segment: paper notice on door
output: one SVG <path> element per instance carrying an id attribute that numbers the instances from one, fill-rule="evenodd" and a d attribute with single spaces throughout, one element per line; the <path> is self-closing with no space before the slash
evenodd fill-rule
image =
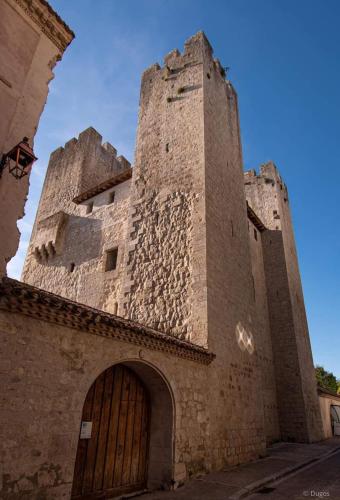
<path id="1" fill-rule="evenodd" d="M 82 421 L 81 426 L 80 435 L 80 439 L 89 439 L 91 438 L 92 430 L 92 422 L 88 421 Z"/>

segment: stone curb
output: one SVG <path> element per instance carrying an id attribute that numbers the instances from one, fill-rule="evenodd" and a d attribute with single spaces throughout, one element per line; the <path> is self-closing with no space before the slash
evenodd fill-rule
<path id="1" fill-rule="evenodd" d="M 228 500 L 239 500 L 248 496 L 267 484 L 273 482 L 289 475 L 297 471 L 306 467 L 311 464 L 334 454 L 340 451 L 340 447 L 336 448 L 316 457 L 312 458 L 300 463 L 293 466 L 287 467 L 275 473 L 265 477 L 259 480 L 250 483 L 246 486 L 232 495 L 228 497 Z"/>

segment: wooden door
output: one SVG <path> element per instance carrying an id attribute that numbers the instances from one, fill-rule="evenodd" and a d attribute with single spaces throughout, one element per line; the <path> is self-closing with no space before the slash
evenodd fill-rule
<path id="1" fill-rule="evenodd" d="M 92 430 L 90 439 L 83 438 L 84 433 L 80 432 L 75 468 L 72 493 L 72 499 L 106 499 L 121 494 L 140 490 L 146 487 L 149 423 L 149 411 L 148 396 L 142 383 L 133 371 L 122 365 L 116 365 L 103 372 L 92 385 L 87 395 L 83 409 L 82 422 L 92 422 Z"/>

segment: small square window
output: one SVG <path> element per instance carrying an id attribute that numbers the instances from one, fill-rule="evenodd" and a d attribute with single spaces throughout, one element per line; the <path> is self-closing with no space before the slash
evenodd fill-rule
<path id="1" fill-rule="evenodd" d="M 116 269 L 117 263 L 118 252 L 118 248 L 113 248 L 115 249 L 109 250 L 106 252 L 106 256 L 105 271 L 111 271 Z"/>
<path id="2" fill-rule="evenodd" d="M 109 193 L 109 204 L 110 204 L 114 203 L 115 199 L 115 191 L 113 191 Z"/>
<path id="3" fill-rule="evenodd" d="M 90 201 L 87 205 L 86 210 L 86 214 L 92 213 L 94 204 L 93 200 L 91 203 Z"/>

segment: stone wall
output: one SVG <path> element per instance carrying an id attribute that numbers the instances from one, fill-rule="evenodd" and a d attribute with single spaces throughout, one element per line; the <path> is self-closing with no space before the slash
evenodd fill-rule
<path id="1" fill-rule="evenodd" d="M 125 195 L 120 212 L 127 216 L 127 222 L 107 207 L 99 208 L 89 215 L 81 212 L 92 199 L 73 205 L 74 196 L 79 199 L 79 178 L 90 166 L 82 161 L 85 154 L 78 141 L 73 140 L 52 155 L 38 212 L 37 224 L 56 212 L 68 213 L 62 255 L 40 263 L 33 254 L 36 241 L 40 241 L 36 224 L 23 275 L 25 281 L 93 306 L 116 312 L 111 306 L 117 297 L 114 279 L 107 281 L 107 289 L 103 288 L 100 256 L 112 238 L 106 228 L 117 224 L 126 234 L 126 250 L 122 257 L 118 313 L 122 316 L 201 346 L 209 346 L 217 355 L 212 368 L 201 375 L 197 367 L 176 365 L 169 375 L 181 381 L 185 430 L 177 432 L 180 443 L 180 462 L 185 461 L 191 471 L 218 469 L 226 463 L 240 463 L 263 454 L 266 441 L 272 439 L 274 422 L 265 431 L 261 381 L 261 359 L 262 331 L 257 329 L 251 270 L 251 261 L 243 180 L 236 94 L 229 83 L 225 81 L 220 64 L 213 59 L 211 48 L 203 33 L 199 33 L 186 43 L 183 55 L 175 50 L 166 57 L 164 69 L 156 65 L 145 72 L 142 79 L 141 101 L 135 163 L 130 194 L 128 184 L 119 184 Z M 191 448 L 196 439 L 196 425 L 200 426 L 209 445 L 201 440 L 194 455 Z M 209 408 L 209 415 L 194 412 L 197 405 Z M 97 140 L 94 131 L 86 131 L 92 138 L 83 143 L 89 145 Z M 104 191 L 95 199 L 95 205 L 105 203 L 98 198 L 108 194 Z M 76 264 L 71 274 L 66 268 L 72 260 Z M 268 390 L 266 404 L 275 408 L 275 399 L 270 403 Z M 57 184 L 62 195 L 53 195 Z M 162 356 L 159 366 L 168 366 Z M 96 184 L 106 181 L 96 178 Z M 122 358 L 118 349 L 117 360 Z"/>
<path id="2" fill-rule="evenodd" d="M 288 194 L 276 169 L 271 165 L 263 168 L 259 177 L 253 172 L 245 174 L 246 194 L 250 204 L 262 221 L 248 220 L 242 165 L 242 155 L 237 97 L 218 60 L 213 58 L 211 46 L 203 33 L 199 33 L 186 42 L 183 55 L 176 49 L 166 56 L 164 67 L 155 64 L 143 73 L 135 163 L 131 181 L 124 180 L 112 188 L 112 179 L 132 170 L 110 145 L 102 145 L 100 135 L 91 127 L 52 154 L 23 275 L 26 282 L 94 307 L 120 315 L 169 335 L 208 348 L 217 354 L 203 392 L 211 404 L 209 421 L 205 427 L 210 440 L 210 468 L 218 468 L 225 462 L 245 461 L 262 453 L 265 445 L 280 438 L 306 441 L 321 438 L 321 422 L 317 403 L 310 347 L 292 228 L 288 210 Z M 117 270 L 105 272 L 106 250 L 118 247 Z M 186 394 L 189 420 L 195 399 L 195 387 L 191 385 Z M 179 375 L 185 384 L 186 371 L 178 366 Z M 109 203 L 109 194 L 115 189 L 115 203 Z"/>
<path id="3" fill-rule="evenodd" d="M 315 441 L 322 438 L 322 430 L 319 406 L 317 397 L 315 377 L 301 282 L 290 213 L 287 190 L 273 162 L 262 166 L 258 177 L 253 170 L 245 174 L 245 185 L 247 198 L 251 206 L 269 229 L 263 233 L 263 250 L 270 320 L 275 367 L 280 423 L 282 438 L 300 441 Z"/>
<path id="4" fill-rule="evenodd" d="M 194 38 L 187 43 L 183 56 L 176 49 L 166 56 L 164 68 L 154 65 L 144 72 L 142 78 L 139 117 L 129 227 L 129 252 L 127 257 L 125 285 L 121 299 L 123 314 L 143 323 L 156 326 L 161 330 L 203 345 L 207 344 L 206 332 L 207 324 L 205 252 L 204 148 L 203 98 L 202 46 Z M 146 278 L 148 290 L 144 290 Z"/>
<path id="5" fill-rule="evenodd" d="M 335 405 L 340 407 L 340 395 L 333 395 L 319 388 L 318 391 L 318 396 L 319 400 L 323 432 L 323 437 L 326 439 L 333 437 L 333 433 L 331 415 L 330 409 L 331 405 Z"/>
<path id="6" fill-rule="evenodd" d="M 122 341 L 119 327 L 98 327 L 93 323 L 94 332 L 81 330 L 76 326 L 79 306 L 61 302 L 56 311 L 51 303 L 51 297 L 44 297 L 43 292 L 32 292 L 27 288 L 22 295 L 33 300 L 32 305 L 23 301 L 20 307 L 26 314 L 18 313 L 18 307 L 9 312 L 10 297 L 2 292 L 0 323 L 2 342 L 1 376 L 3 391 L 3 403 L 0 415 L 1 442 L 3 461 L 3 479 L 1 496 L 5 499 L 69 498 L 73 477 L 74 464 L 83 404 L 89 387 L 101 372 L 115 363 L 129 363 L 133 369 L 144 365 L 153 368 L 155 374 L 163 378 L 169 390 L 173 404 L 173 414 L 168 416 L 159 428 L 159 421 L 150 432 L 170 432 L 175 445 L 171 453 L 171 480 L 180 481 L 198 473 L 221 468 L 227 464 L 235 464 L 259 456 L 258 435 L 254 429 L 252 440 L 245 442 L 246 429 L 238 429 L 235 421 L 235 430 L 225 427 L 231 415 L 226 415 L 222 393 L 225 384 L 216 385 L 215 361 L 209 364 L 174 355 L 165 344 L 164 351 L 153 341 L 154 348 L 140 346 L 144 339 L 140 334 L 135 345 L 133 339 L 133 327 L 125 336 L 130 341 Z M 60 311 L 72 311 L 74 328 L 65 326 Z M 37 307 L 45 307 L 45 312 L 38 311 L 39 319 L 32 316 Z M 79 318 L 89 316 L 90 311 L 84 309 Z M 157 394 L 152 394 L 152 405 L 156 404 Z M 38 301 L 32 298 L 35 293 L 42 297 Z M 148 390 L 153 391 L 145 380 Z M 18 296 L 15 291 L 15 303 Z M 163 453 L 158 460 L 162 461 Z"/>
<path id="7" fill-rule="evenodd" d="M 24 0 L 3 0 L 0 5 L 0 107 L 1 111 L 0 130 L 0 156 L 10 150 L 26 136 L 30 139 L 32 145 L 42 111 L 46 101 L 49 83 L 54 77 L 52 70 L 73 38 L 74 35 L 47 3 L 39 0 L 28 1 Z M 0 275 L 4 275 L 6 271 L 6 264 L 15 254 L 18 247 L 20 233 L 16 224 L 18 219 L 22 218 L 24 214 L 24 207 L 28 191 L 29 177 L 27 176 L 19 180 L 14 178 L 6 168 L 0 179 L 0 232 L 2 236 L 0 250 Z"/>
<path id="8" fill-rule="evenodd" d="M 109 144 L 101 145 L 101 137 L 92 127 L 80 134 L 78 139 L 73 139 L 66 144 L 64 148 L 59 148 L 51 156 L 27 255 L 22 276 L 23 281 L 79 302 L 111 312 L 117 313 L 124 259 L 130 187 L 130 179 L 103 190 L 79 204 L 72 201 L 85 189 L 90 189 L 130 169 L 129 163 L 122 157 L 117 157 L 115 149 Z M 116 270 L 106 271 L 106 251 L 118 247 L 118 258 Z M 58 232 L 60 214 L 63 214 L 64 223 Z M 90 204 L 93 211 L 87 213 Z M 110 198 L 114 192 L 114 201 Z"/>
<path id="9" fill-rule="evenodd" d="M 273 354 L 271 332 L 270 328 L 266 285 L 263 256 L 262 239 L 265 232 L 261 231 L 249 219 L 248 226 L 251 254 L 253 289 L 253 299 L 256 309 L 256 315 L 254 319 L 255 331 L 260 332 L 256 346 L 261 370 L 261 387 L 263 403 L 265 428 L 267 444 L 280 440 L 281 436 L 278 418 L 277 394 L 277 389 L 275 381 L 275 374 Z"/>
<path id="10" fill-rule="evenodd" d="M 192 318 L 191 287 L 191 276 L 190 255 L 192 251 L 192 223 L 191 219 L 196 195 L 179 192 L 175 192 L 162 196 L 155 193 L 146 202 L 134 205 L 135 212 L 133 217 L 134 225 L 131 239 L 136 240 L 133 251 L 130 243 L 127 263 L 129 278 L 133 281 L 131 297 L 125 308 L 124 315 L 137 319 L 143 323 L 166 332 L 170 332 L 180 338 L 186 339 Z"/>
<path id="11" fill-rule="evenodd" d="M 246 449 L 253 445 L 259 453 L 265 443 L 263 406 L 257 401 L 261 390 L 261 374 L 258 345 L 261 341 L 262 332 L 256 329 L 255 319 L 256 315 L 252 292 L 251 265 L 245 196 L 243 185 L 242 160 L 236 94 L 230 83 L 225 81 L 223 70 L 218 61 L 213 58 L 211 46 L 203 33 L 199 33 L 186 42 L 183 54 L 175 50 L 166 57 L 164 67 L 155 64 L 143 74 L 142 81 L 136 155 L 132 190 L 128 259 L 122 300 L 124 304 L 123 315 L 141 323 L 156 326 L 159 330 L 209 348 L 217 353 L 210 390 L 218 400 L 223 413 L 224 425 L 217 419 L 211 420 L 211 433 L 215 436 L 213 444 L 219 457 L 224 455 L 224 447 L 234 443 Z M 239 339 L 242 331 L 253 336 L 253 344 L 246 349 Z M 275 409 L 275 400 L 266 402 Z"/>

